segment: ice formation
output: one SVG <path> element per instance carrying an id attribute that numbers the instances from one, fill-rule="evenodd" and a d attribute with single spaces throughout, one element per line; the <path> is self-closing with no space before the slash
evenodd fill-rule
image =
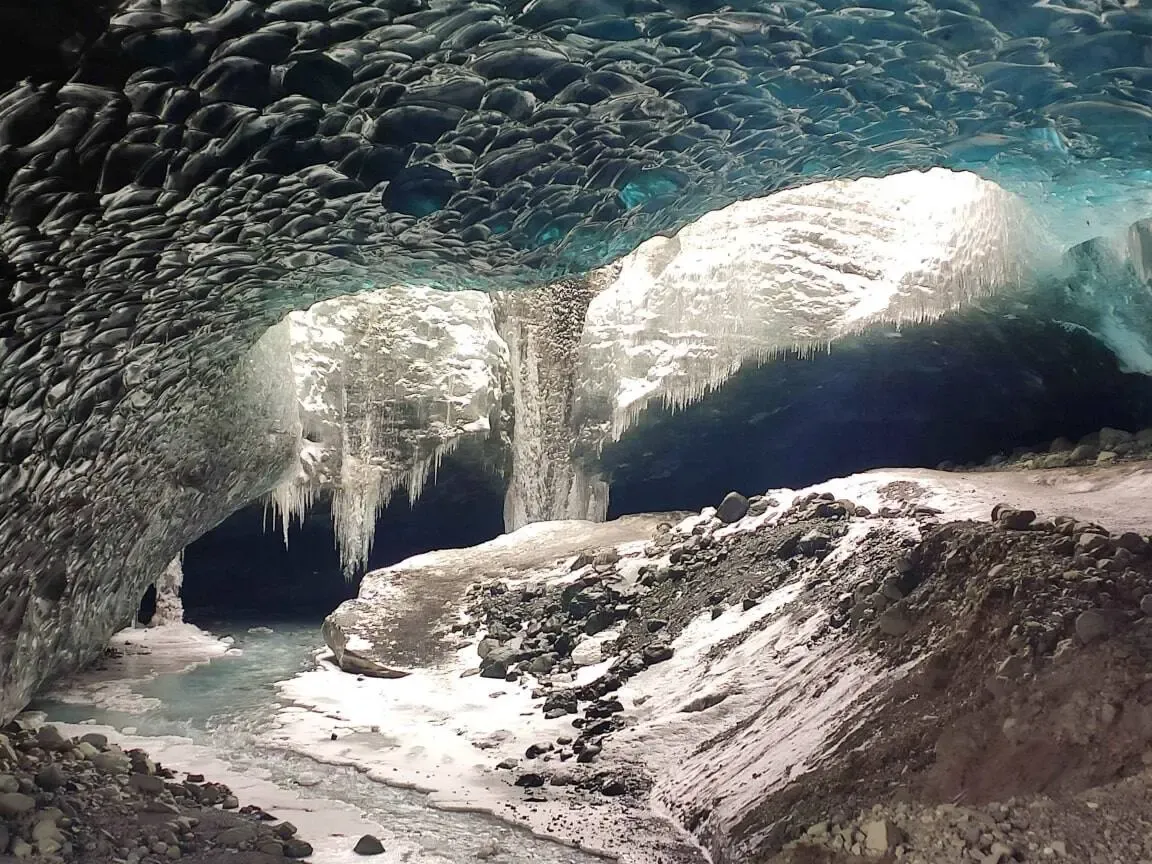
<path id="1" fill-rule="evenodd" d="M 580 348 L 582 390 L 577 397 L 592 406 L 610 405 L 606 435 L 618 439 L 653 398 L 675 408 L 696 401 L 747 362 L 762 362 L 786 351 L 822 349 L 839 338 L 875 324 L 922 321 L 955 309 L 977 296 L 1016 287 L 1059 259 L 1059 253 L 1023 200 L 974 175 L 937 169 L 862 180 L 818 183 L 734 204 L 701 217 L 672 236 L 653 238 L 622 259 L 619 275 L 591 302 Z"/>
<path id="2" fill-rule="evenodd" d="M 0 526 L 0 717 L 8 716 L 42 678 L 96 650 L 140 586 L 236 502 L 265 492 L 290 429 L 250 439 L 244 458 L 222 450 L 238 445 L 232 431 L 202 432 L 235 387 L 229 376 L 263 332 L 289 312 L 337 296 L 395 284 L 490 290 L 534 286 L 583 275 L 732 202 L 813 183 L 936 167 L 974 171 L 1042 211 L 1063 248 L 1113 233 L 1152 211 L 1152 89 L 1147 68 L 1152 10 L 1129 0 L 1021 3 L 1004 0 L 904 0 L 852 6 L 833 0 L 748 0 L 733 7 L 714 0 L 516 0 L 315 0 L 89 3 L 81 30 L 59 0 L 11 12 L 12 49 L 0 61 L 0 506 L 8 516 Z M 1134 349 L 1117 306 L 1108 338 Z"/>
<path id="3" fill-rule="evenodd" d="M 289 522 L 301 516 L 323 491 L 331 494 L 334 525 L 343 568 L 349 575 L 368 561 L 378 516 L 397 490 L 405 490 L 414 501 L 443 456 L 454 449 L 464 435 L 488 435 L 500 406 L 502 373 L 507 364 L 507 348 L 496 333 L 489 296 L 479 292 L 444 292 L 426 288 L 392 287 L 329 300 L 288 316 L 290 343 L 283 361 L 293 369 L 300 429 L 299 457 L 267 498 L 272 518 L 280 522 L 287 543 Z"/>
<path id="4" fill-rule="evenodd" d="M 972 174 L 936 169 L 872 179 L 822 182 L 730 205 L 700 218 L 669 237 L 657 237 L 583 280 L 563 280 L 537 290 L 492 294 L 389 288 L 327 301 L 290 317 L 291 349 L 301 413 L 300 461 L 268 497 L 272 511 L 286 529 L 325 489 L 333 495 L 336 535 L 346 573 L 368 561 L 376 518 L 396 490 L 405 489 L 414 501 L 439 458 L 467 434 L 511 433 L 505 524 L 510 531 L 532 522 L 559 518 L 604 519 L 610 487 L 596 470 L 595 455 L 605 442 L 618 439 L 653 400 L 674 409 L 690 404 L 717 387 L 744 364 L 766 362 L 782 352 L 819 350 L 871 326 L 926 321 L 990 294 L 1018 295 L 1075 275 L 1080 297 L 1052 304 L 1051 315 L 1091 330 L 1135 370 L 1152 368 L 1138 323 L 1152 302 L 1135 268 L 1140 233 L 1096 241 L 1065 254 L 1044 218 L 1017 196 Z M 511 400 L 505 430 L 492 422 L 502 398 Z"/>
<path id="5" fill-rule="evenodd" d="M 151 623 L 152 627 L 170 624 L 181 624 L 184 620 L 184 610 L 180 593 L 184 576 L 182 564 L 182 556 L 178 556 L 169 563 L 163 574 L 156 582 L 156 607 Z"/>

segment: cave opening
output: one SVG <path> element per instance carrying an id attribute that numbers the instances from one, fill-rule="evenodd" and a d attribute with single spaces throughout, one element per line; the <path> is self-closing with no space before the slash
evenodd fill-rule
<path id="1" fill-rule="evenodd" d="M 717 390 L 678 412 L 652 404 L 621 439 L 605 447 L 599 462 L 611 485 L 609 517 L 656 510 L 697 509 L 717 502 L 731 489 L 751 494 L 774 488 L 798 488 L 883 466 L 935 468 L 942 463 L 975 463 L 1030 448 L 1045 452 L 1055 438 L 1075 439 L 1108 426 L 1133 431 L 1152 425 L 1152 377 L 1123 372 L 1114 354 L 1088 332 L 1052 321 L 973 308 L 929 324 L 868 332 L 804 357 L 793 355 L 762 364 L 746 364 Z"/>
<path id="2" fill-rule="evenodd" d="M 148 625 L 152 622 L 157 610 L 157 589 L 154 582 L 147 587 L 141 599 L 136 618 L 137 623 L 144 625 Z"/>
<path id="3" fill-rule="evenodd" d="M 347 580 L 342 570 L 331 514 L 332 496 L 323 494 L 300 522 L 291 522 L 287 547 L 278 521 L 274 526 L 262 502 L 251 502 L 184 549 L 182 597 L 186 621 L 210 627 L 224 620 L 267 621 L 319 621 L 343 601 L 356 596 L 363 573 L 435 549 L 466 547 L 489 540 L 502 532 L 503 480 L 488 465 L 477 463 L 465 455 L 444 457 L 434 483 L 431 478 L 414 504 L 401 489 L 377 519 L 373 549 L 366 568 Z"/>

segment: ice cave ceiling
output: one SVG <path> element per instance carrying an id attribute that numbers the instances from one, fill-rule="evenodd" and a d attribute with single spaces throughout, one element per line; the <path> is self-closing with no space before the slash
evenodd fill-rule
<path id="1" fill-rule="evenodd" d="M 132 614 L 143 588 L 183 546 L 259 495 L 283 485 L 285 467 L 301 459 L 301 382 L 289 363 L 292 333 L 269 325 L 320 300 L 375 289 L 541 289 L 526 299 L 461 300 L 498 339 L 468 345 L 471 359 L 487 365 L 466 381 L 433 361 L 412 386 L 432 386 L 441 371 L 474 425 L 510 413 L 535 423 L 537 445 L 588 446 L 620 434 L 651 394 L 671 398 L 732 373 L 747 356 L 824 342 L 878 321 L 936 314 L 978 294 L 1017 286 L 1041 266 L 1088 267 L 1091 279 L 1067 292 L 1050 273 L 1037 299 L 1106 343 L 1128 368 L 1146 372 L 1146 230 L 1135 230 L 1132 256 L 1112 243 L 1129 224 L 1152 214 L 1152 10 L 1137 0 L 909 0 L 717 2 L 706 0 L 546 0 L 483 3 L 430 0 L 157 0 L 112 4 L 23 0 L 0 11 L 0 389 L 0 716 L 11 714 L 42 679 L 83 659 Z M 900 256 L 900 244 L 933 247 L 933 232 L 907 233 L 913 220 L 859 192 L 842 219 L 835 199 L 794 197 L 781 243 L 795 279 L 765 301 L 754 290 L 763 273 L 741 279 L 704 253 L 716 233 L 656 240 L 622 266 L 632 282 L 584 275 L 697 219 L 715 231 L 748 229 L 750 210 L 720 210 L 736 201 L 834 179 L 879 177 L 932 166 L 972 172 L 990 183 L 961 200 L 984 202 L 939 225 L 948 253 Z M 707 285 L 738 287 L 743 305 L 716 320 L 754 320 L 734 354 L 715 350 L 697 378 L 686 321 L 717 311 Z M 536 501 L 541 512 L 604 505 L 575 495 L 578 477 L 548 477 L 543 491 L 521 473 L 521 501 Z M 644 308 L 650 333 L 681 335 L 643 341 L 618 312 Z M 337 375 L 332 409 L 344 415 L 357 396 Z M 344 471 L 363 455 L 362 438 L 338 441 Z M 490 387 L 485 369 L 504 368 L 521 389 Z M 457 337 L 459 324 L 446 311 L 426 333 Z M 645 356 L 668 376 L 628 373 Z M 541 462 L 541 451 L 520 445 L 513 462 Z M 860 264 L 861 236 L 885 252 Z M 428 415 L 448 429 L 464 428 L 451 411 Z M 544 375 L 531 359 L 545 349 L 555 369 Z M 410 456 L 433 457 L 423 439 L 410 439 Z M 374 492 L 358 499 L 359 512 L 374 513 Z M 554 435 L 558 415 L 573 440 Z"/>

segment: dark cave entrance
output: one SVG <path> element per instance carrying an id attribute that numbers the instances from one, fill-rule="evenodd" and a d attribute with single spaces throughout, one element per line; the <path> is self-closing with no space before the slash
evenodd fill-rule
<path id="1" fill-rule="evenodd" d="M 878 467 L 935 467 L 944 462 L 966 463 L 1022 448 L 1043 447 L 1062 435 L 1073 439 L 1109 426 L 1135 431 L 1152 423 L 1152 377 L 1121 372 L 1114 354 L 1088 333 L 1049 321 L 1002 315 L 975 309 L 930 324 L 908 327 L 898 333 L 877 331 L 836 343 L 830 351 L 743 368 L 712 395 L 676 413 L 658 407 L 645 411 L 634 427 L 602 453 L 602 465 L 611 485 L 609 517 L 652 510 L 697 509 L 717 502 L 731 489 L 751 494 L 778 487 L 797 488 Z"/>
<path id="2" fill-rule="evenodd" d="M 157 608 L 157 590 L 155 584 L 151 584 L 146 589 L 141 599 L 136 619 L 138 624 L 147 625 L 151 623 L 155 615 Z"/>
<path id="3" fill-rule="evenodd" d="M 193 624 L 232 618 L 256 621 L 265 619 L 320 620 L 342 602 L 357 595 L 361 574 L 349 582 L 341 572 L 328 498 L 318 501 L 302 524 L 292 524 L 286 549 L 279 523 L 273 528 L 260 501 L 246 506 L 186 548 L 183 561 L 184 579 L 181 593 L 186 619 Z M 444 457 L 435 483 L 430 479 L 418 501 L 412 506 L 402 491 L 395 496 L 378 521 L 368 570 L 381 568 L 420 553 L 435 549 L 471 546 L 493 538 L 503 531 L 504 480 L 487 466 L 467 458 L 467 454 Z"/>

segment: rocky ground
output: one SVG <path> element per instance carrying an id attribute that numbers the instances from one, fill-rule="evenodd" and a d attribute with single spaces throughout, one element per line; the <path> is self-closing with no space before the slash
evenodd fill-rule
<path id="1" fill-rule="evenodd" d="M 675 657 L 678 637 L 699 618 L 750 612 L 789 584 L 796 587 L 784 606 L 712 647 L 711 658 L 730 654 L 782 616 L 814 622 L 805 641 L 810 650 L 841 646 L 860 663 L 879 663 L 882 679 L 830 730 L 819 761 L 780 784 L 766 783 L 758 804 L 744 810 L 722 840 L 713 835 L 711 807 L 698 803 L 669 810 L 720 861 L 838 862 L 867 857 L 938 864 L 973 861 L 994 864 L 1052 859 L 1105 864 L 1152 861 L 1152 818 L 1148 814 L 1152 736 L 1152 557 L 1146 533 L 1118 532 L 1067 515 L 1040 519 L 1034 512 L 1000 504 L 986 521 L 943 521 L 914 482 L 882 486 L 876 511 L 828 493 L 810 493 L 785 504 L 769 498 L 729 495 L 721 505 L 677 527 L 661 524 L 642 555 L 622 558 L 612 547 L 576 557 L 567 577 L 545 583 L 487 580 L 468 593 L 468 616 L 454 627 L 457 637 L 478 639 L 475 675 L 530 685 L 545 718 L 570 718 L 571 732 L 531 744 L 520 757 L 496 764 L 530 801 L 555 786 L 641 805 L 658 778 L 642 753 L 611 753 L 615 747 L 636 747 L 630 731 L 643 702 L 618 697 L 626 681 Z M 717 690 L 684 704 L 681 713 L 708 712 L 729 695 Z M 825 668 L 819 690 L 833 686 L 845 669 Z M 582 669 L 602 663 L 604 672 L 583 684 Z M 718 739 L 701 743 L 695 752 L 725 752 Z M 750 530 L 727 529 L 763 514 L 769 516 Z"/>
<path id="2" fill-rule="evenodd" d="M 1061 468 L 1094 465 L 1103 465 L 1152 459 L 1152 427 L 1134 432 L 1106 427 L 1082 437 L 1075 441 L 1063 436 L 1047 443 L 1017 448 L 1009 453 L 996 453 L 979 464 L 959 465 L 949 462 L 943 463 L 937 468 L 950 471 L 1025 470 Z"/>
<path id="3" fill-rule="evenodd" d="M 311 844 L 297 836 L 296 827 L 254 806 L 243 806 L 227 787 L 191 773 L 179 778 L 138 749 L 125 752 L 97 733 L 67 739 L 54 725 L 41 725 L 33 715 L 24 715 L 0 732 L 0 861 L 82 862 L 86 864 L 161 864 L 177 860 L 202 864 L 270 864 L 287 859 L 306 859 L 314 853 Z M 363 837 L 356 850 L 365 855 L 384 851 L 372 837 Z"/>

